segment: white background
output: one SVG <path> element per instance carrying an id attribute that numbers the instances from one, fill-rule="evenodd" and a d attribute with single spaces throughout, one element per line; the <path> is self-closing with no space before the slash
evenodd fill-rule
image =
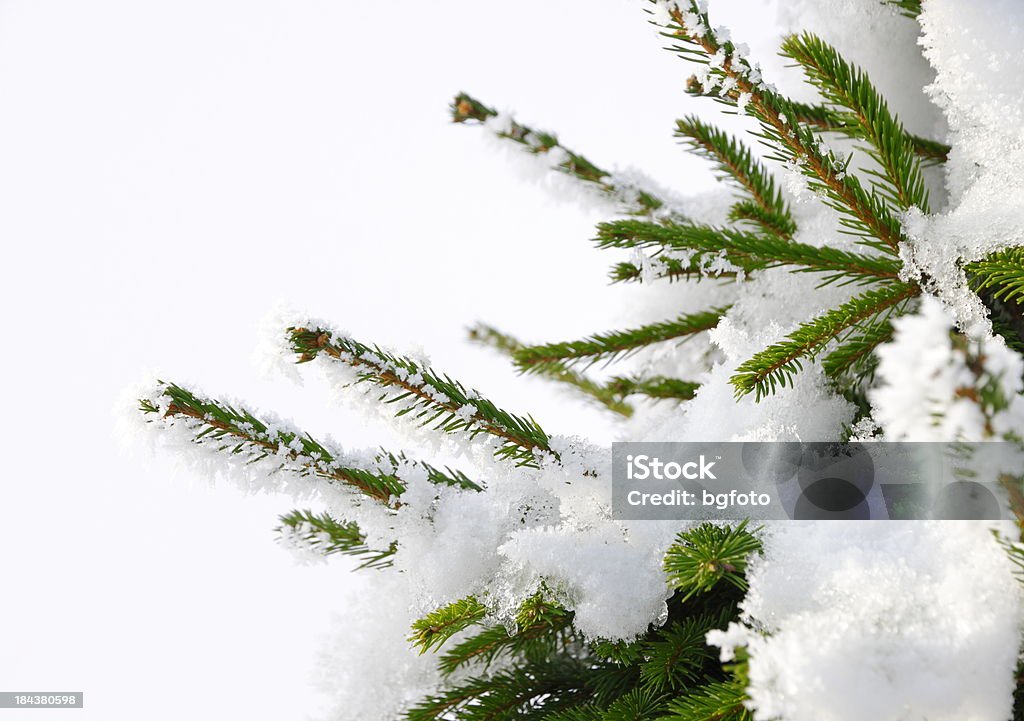
<path id="1" fill-rule="evenodd" d="M 639 297 L 632 289 L 605 287 L 609 259 L 586 242 L 605 211 L 555 201 L 543 183 L 527 182 L 479 131 L 447 123 L 447 102 L 462 89 L 533 124 L 558 131 L 563 142 L 601 165 L 642 168 L 666 185 L 690 192 L 714 182 L 706 164 L 687 156 L 671 138 L 672 119 L 690 111 L 715 118 L 717 106 L 688 98 L 682 90 L 690 69 L 661 46 L 638 0 L 359 3 L 342 0 L 177 0 L 173 2 L 0 0 L 0 307 L 4 332 L 0 501 L 0 690 L 86 691 L 85 711 L 0 711 L 6 719 L 303 719 L 319 707 L 311 681 L 318 646 L 351 586 L 345 563 L 299 567 L 273 541 L 272 528 L 288 499 L 244 496 L 175 469 L 169 457 L 123 453 L 115 438 L 115 405 L 123 388 L 153 373 L 268 408 L 349 445 L 389 443 L 389 431 L 326 403 L 319 387 L 261 377 L 251 359 L 261 320 L 280 298 L 374 342 L 428 351 L 436 364 L 514 410 L 531 412 L 552 431 L 611 438 L 605 417 L 534 379 L 518 379 L 503 359 L 464 343 L 464 326 L 481 318 L 533 341 L 568 338 L 611 327 Z M 763 27 L 775 17 L 766 4 L 715 2 L 716 15 L 763 56 L 773 50 Z"/>

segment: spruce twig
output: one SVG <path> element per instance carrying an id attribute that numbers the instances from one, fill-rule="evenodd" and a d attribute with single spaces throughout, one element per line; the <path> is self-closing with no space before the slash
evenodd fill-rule
<path id="1" fill-rule="evenodd" d="M 664 560 L 664 569 L 672 586 L 681 591 L 685 600 L 695 594 L 707 592 L 722 581 L 746 591 L 745 573 L 748 555 L 760 551 L 761 543 L 747 528 L 747 520 L 733 527 L 705 524 L 679 534 L 666 553 Z"/>
<path id="2" fill-rule="evenodd" d="M 783 341 L 761 351 L 740 365 L 731 379 L 738 397 L 755 391 L 758 399 L 775 392 L 778 386 L 790 385 L 794 374 L 802 368 L 801 359 L 813 356 L 843 332 L 859 326 L 918 294 L 918 286 L 901 283 L 894 283 L 885 287 L 865 292 L 817 318 L 800 326 Z"/>
<path id="3" fill-rule="evenodd" d="M 397 542 L 392 542 L 386 550 L 372 549 L 366 545 L 366 538 L 355 522 L 343 522 L 335 519 L 325 512 L 318 514 L 309 510 L 294 510 L 279 517 L 281 524 L 276 530 L 281 540 L 290 543 L 297 543 L 325 556 L 339 553 L 364 559 L 358 568 L 386 568 L 392 566 L 392 558 L 397 550 Z"/>
<path id="4" fill-rule="evenodd" d="M 761 126 L 761 136 L 775 151 L 774 159 L 792 163 L 807 178 L 811 189 L 822 193 L 830 206 L 842 214 L 847 230 L 858 237 L 863 244 L 894 254 L 904 239 L 899 220 L 889 209 L 882 198 L 865 190 L 855 176 L 848 173 L 849 160 L 838 157 L 832 150 L 825 148 L 807 125 L 802 124 L 791 101 L 770 88 L 762 79 L 760 71 L 735 53 L 735 45 L 730 41 L 721 42 L 711 27 L 706 13 L 691 0 L 691 11 L 684 16 L 678 9 L 671 10 L 672 24 L 664 35 L 686 43 L 670 48 L 686 59 L 702 63 L 707 70 L 707 79 L 702 82 L 705 92 L 718 85 L 719 98 L 758 120 Z"/>
<path id="5" fill-rule="evenodd" d="M 700 386 L 698 383 L 663 376 L 641 377 L 635 377 L 617 376 L 608 381 L 606 388 L 617 396 L 624 397 L 634 395 L 641 395 L 653 399 L 691 400 Z"/>
<path id="6" fill-rule="evenodd" d="M 687 116 L 677 122 L 676 135 L 687 141 L 688 146 L 700 155 L 713 161 L 718 168 L 721 178 L 729 180 L 743 190 L 758 210 L 753 210 L 746 203 L 737 218 L 755 221 L 766 231 L 788 239 L 797 229 L 785 202 L 770 173 L 755 157 L 748 147 L 722 131 L 705 123 L 695 116 Z"/>
<path id="7" fill-rule="evenodd" d="M 507 655 L 521 655 L 529 657 L 542 657 L 555 651 L 564 640 L 564 631 L 570 627 L 574 615 L 558 605 L 545 600 L 542 593 L 537 593 L 522 604 L 516 616 L 515 630 L 511 631 L 503 625 L 494 626 L 457 644 L 439 659 L 439 668 L 443 674 L 448 675 L 471 664 L 482 665 L 485 669 L 499 657 Z"/>
<path id="8" fill-rule="evenodd" d="M 632 415 L 634 409 L 622 400 L 625 394 L 612 392 L 609 388 L 562 364 L 552 363 L 540 370 L 544 376 L 569 385 L 616 413 L 628 417 Z M 486 324 L 479 323 L 468 330 L 468 335 L 471 340 L 495 349 L 511 357 L 521 350 L 524 346 L 520 341 Z"/>
<path id="9" fill-rule="evenodd" d="M 596 165 L 583 156 L 563 146 L 554 134 L 536 130 L 510 119 L 505 127 L 496 128 L 494 132 L 500 137 L 516 143 L 527 153 L 548 156 L 554 161 L 555 169 L 573 177 L 588 187 L 608 197 L 615 198 L 625 206 L 625 213 L 637 215 L 648 215 L 665 209 L 668 205 L 652 190 L 623 184 L 610 172 Z M 460 123 L 475 122 L 484 123 L 498 116 L 498 112 L 465 93 L 459 93 L 450 106 L 453 122 Z"/>
<path id="10" fill-rule="evenodd" d="M 929 213 L 928 194 L 918 159 L 901 123 L 889 110 L 886 102 L 870 82 L 864 72 L 846 62 L 834 48 L 811 33 L 789 36 L 782 44 L 782 53 L 802 66 L 808 78 L 831 104 L 845 109 L 841 116 L 844 122 L 837 129 L 853 138 L 868 141 L 868 153 L 881 167 L 883 172 L 869 171 L 880 183 L 878 187 L 895 206 L 904 210 L 915 206 L 925 213 Z"/>
<path id="11" fill-rule="evenodd" d="M 626 330 L 596 334 L 581 340 L 524 347 L 512 354 L 515 364 L 522 372 L 544 372 L 553 365 L 570 365 L 583 361 L 592 363 L 602 359 L 610 361 L 651 344 L 688 337 L 715 327 L 727 308 L 718 308 L 706 311 L 681 315 L 674 319 Z"/>
<path id="12" fill-rule="evenodd" d="M 695 224 L 653 223 L 635 220 L 621 220 L 598 224 L 596 241 L 599 247 L 641 248 L 654 246 L 658 248 L 724 256 L 726 260 L 747 272 L 760 269 L 791 265 L 801 272 L 819 272 L 827 274 L 824 283 L 840 280 L 858 283 L 895 280 L 899 277 L 900 262 L 888 256 L 859 254 L 827 247 L 816 247 L 771 236 L 750 234 L 730 229 Z"/>
<path id="13" fill-rule="evenodd" d="M 746 699 L 745 691 L 742 686 L 735 682 L 719 682 L 705 685 L 681 698 L 670 702 L 669 707 L 671 715 L 664 717 L 664 721 L 749 721 L 754 717 L 743 704 Z"/>
<path id="14" fill-rule="evenodd" d="M 796 121 L 813 127 L 820 132 L 849 135 L 847 125 L 850 120 L 826 105 L 790 100 L 790 108 L 794 113 Z M 906 140 L 924 165 L 934 165 L 946 162 L 951 151 L 951 145 L 905 131 Z M 692 96 L 719 99 L 717 88 L 712 88 L 711 92 L 706 92 L 696 77 L 691 77 L 686 87 L 686 92 Z"/>
<path id="15" fill-rule="evenodd" d="M 412 626 L 412 633 L 408 640 L 422 653 L 438 648 L 454 635 L 468 627 L 479 623 L 486 617 L 487 608 L 473 596 L 468 596 L 438 609 L 415 621 Z"/>
<path id="16" fill-rule="evenodd" d="M 218 401 L 199 397 L 190 390 L 172 383 L 159 382 L 160 404 L 150 399 L 140 399 L 140 409 L 144 413 L 172 423 L 177 418 L 186 419 L 194 443 L 212 447 L 249 465 L 268 460 L 277 464 L 278 469 L 304 476 L 313 476 L 354 488 L 366 495 L 397 508 L 396 497 L 405 491 L 405 484 L 397 473 L 403 463 L 421 467 L 432 482 L 480 490 L 478 486 L 461 473 L 449 470 L 443 471 L 421 462 L 411 462 L 402 455 L 381 451 L 375 457 L 373 470 L 357 467 L 346 461 L 338 449 L 331 448 L 307 434 L 278 423 L 271 424 L 262 420 L 250 411 Z"/>
<path id="17" fill-rule="evenodd" d="M 994 299 L 1011 303 L 1019 303 L 1024 301 L 1024 247 L 1012 247 L 991 254 L 985 258 L 968 264 L 965 268 L 971 286 L 976 292 L 989 291 Z"/>
<path id="18" fill-rule="evenodd" d="M 349 338 L 339 336 L 326 329 L 288 328 L 292 351 L 299 355 L 299 362 L 308 362 L 322 354 L 332 360 L 347 365 L 356 371 L 355 383 L 368 383 L 381 387 L 385 392 L 379 397 L 382 402 L 400 404 L 396 416 L 410 415 L 420 423 L 446 433 L 467 433 L 471 438 L 486 433 L 501 442 L 494 455 L 516 461 L 517 465 L 537 466 L 537 452 L 545 452 L 557 457 L 550 449 L 548 435 L 532 418 L 515 415 L 501 409 L 475 391 L 408 358 L 392 354 L 377 347 L 371 347 Z"/>
<path id="19" fill-rule="evenodd" d="M 821 131 L 849 135 L 849 130 L 847 126 L 850 120 L 846 117 L 823 105 L 810 104 L 791 101 L 791 105 L 795 112 L 799 122 L 813 126 Z M 906 140 L 910 145 L 916 155 L 926 164 L 940 164 L 946 162 L 951 149 L 949 145 L 911 133 L 904 130 Z"/>
<path id="20" fill-rule="evenodd" d="M 822 366 L 827 377 L 836 378 L 846 373 L 863 374 L 873 370 L 873 352 L 879 345 L 889 342 L 893 336 L 893 326 L 886 314 L 882 314 L 876 321 L 863 325 L 858 333 L 844 339 L 842 344 L 823 358 Z"/>

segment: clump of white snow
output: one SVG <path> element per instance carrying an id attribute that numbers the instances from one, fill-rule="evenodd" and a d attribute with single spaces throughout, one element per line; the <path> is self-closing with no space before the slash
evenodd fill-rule
<path id="1" fill-rule="evenodd" d="M 1011 433 L 1024 436 L 1024 381 L 1024 361 L 997 336 L 986 340 L 962 338 L 958 347 L 951 336 L 955 320 L 942 304 L 932 297 L 924 297 L 919 313 L 894 320 L 895 338 L 877 350 L 879 386 L 870 392 L 874 420 L 882 427 L 886 440 L 911 441 L 985 440 Z M 977 388 L 987 388 L 998 396 L 999 404 L 988 404 L 977 394 Z"/>
<path id="2" fill-rule="evenodd" d="M 928 0 L 920 19 L 923 30 L 921 41 L 925 56 L 936 70 L 936 78 L 928 88 L 929 95 L 944 112 L 949 126 L 950 157 L 945 166 L 949 204 L 943 211 L 927 217 L 912 211 L 905 220 L 905 229 L 911 240 L 902 251 L 909 277 L 921 278 L 953 311 L 962 330 L 987 324 L 985 308 L 967 288 L 962 263 L 979 259 L 994 251 L 1024 243 L 1024 102 L 1024 80 L 1018 70 L 1024 62 L 1024 6 L 1012 0 L 985 0 L 966 4 L 949 0 Z"/>
<path id="3" fill-rule="evenodd" d="M 988 525 L 978 522 L 864 522 L 777 523 L 769 534 L 765 557 L 754 559 L 749 571 L 750 591 L 741 608 L 747 625 L 751 704 L 757 721 L 781 718 L 791 721 L 900 721 L 911 717 L 937 721 L 1003 721 L 1010 717 L 1021 620 L 1021 593 L 1004 550 L 994 542 Z M 724 650 L 742 640 L 735 631 L 721 640 Z"/>

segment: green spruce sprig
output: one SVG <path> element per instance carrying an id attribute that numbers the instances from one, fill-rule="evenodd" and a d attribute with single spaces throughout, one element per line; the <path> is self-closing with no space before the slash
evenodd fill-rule
<path id="1" fill-rule="evenodd" d="M 864 377 L 872 373 L 877 362 L 874 352 L 877 347 L 892 340 L 893 334 L 893 327 L 887 313 L 871 322 L 859 324 L 858 331 L 843 339 L 842 343 L 822 359 L 822 367 L 826 375 L 832 378 L 838 378 L 846 373 L 857 377 Z"/>
<path id="2" fill-rule="evenodd" d="M 583 661 L 569 656 L 558 656 L 552 659 L 533 661 L 526 660 L 511 668 L 491 674 L 470 677 L 458 685 L 427 698 L 405 713 L 406 721 L 438 721 L 442 719 L 458 719 L 462 721 L 510 721 L 517 718 L 539 718 L 586 702 L 588 697 L 587 687 L 580 681 L 587 667 Z"/>
<path id="3" fill-rule="evenodd" d="M 882 0 L 885 4 L 894 6 L 899 8 L 904 16 L 915 20 L 922 13 L 922 0 Z"/>
<path id="4" fill-rule="evenodd" d="M 637 395 L 653 399 L 674 400 L 684 401 L 692 399 L 700 386 L 699 383 L 663 376 L 651 376 L 647 377 L 631 376 L 615 376 L 606 383 L 605 388 L 616 397 L 625 397 Z"/>
<path id="5" fill-rule="evenodd" d="M 159 386 L 160 404 L 149 398 L 140 400 L 140 411 L 164 422 L 185 419 L 194 443 L 212 448 L 248 465 L 270 460 L 281 470 L 303 476 L 312 476 L 356 489 L 367 496 L 395 507 L 396 500 L 405 490 L 405 483 L 396 473 L 403 456 L 381 451 L 374 459 L 374 469 L 353 466 L 339 452 L 318 441 L 310 435 L 277 423 L 271 424 L 262 420 L 250 411 L 215 400 L 204 398 L 177 384 L 161 382 Z M 423 463 L 415 463 L 424 469 L 432 482 L 478 489 L 464 474 L 440 470 Z"/>
<path id="6" fill-rule="evenodd" d="M 379 397 L 380 402 L 397 405 L 396 417 L 408 415 L 421 425 L 428 426 L 445 433 L 463 433 L 472 438 L 484 433 L 500 441 L 495 455 L 515 461 L 517 465 L 536 466 L 538 452 L 548 453 L 557 458 L 550 448 L 548 435 L 532 418 L 515 415 L 501 409 L 475 391 L 450 378 L 414 361 L 333 333 L 327 329 L 288 328 L 291 350 L 299 355 L 299 362 L 309 362 L 321 355 L 350 367 L 356 372 L 355 382 L 376 385 L 384 391 Z"/>
<path id="7" fill-rule="evenodd" d="M 878 289 L 870 290 L 800 326 L 783 341 L 769 347 L 738 366 L 731 380 L 738 397 L 754 392 L 757 399 L 776 391 L 777 387 L 791 385 L 795 374 L 802 368 L 802 360 L 813 357 L 843 332 L 868 324 L 878 322 L 880 314 L 894 312 L 892 309 L 920 293 L 918 286 L 897 282 Z"/>
<path id="8" fill-rule="evenodd" d="M 756 235 L 732 229 L 695 224 L 653 223 L 635 220 L 621 220 L 598 224 L 596 241 L 599 247 L 640 248 L 652 247 L 700 254 L 702 258 L 722 256 L 729 262 L 747 272 L 783 266 L 794 266 L 794 271 L 824 273 L 823 284 L 839 281 L 843 283 L 867 283 L 898 280 L 900 267 L 899 261 L 888 256 L 860 254 L 824 246 L 817 247 L 769 235 Z M 691 263 L 697 259 L 691 255 Z"/>
<path id="9" fill-rule="evenodd" d="M 513 353 L 513 361 L 522 372 L 547 372 L 552 366 L 569 365 L 581 362 L 592 363 L 602 360 L 610 361 L 655 343 L 687 338 L 715 327 L 727 308 L 717 308 L 706 311 L 679 315 L 677 318 L 632 329 L 595 334 L 582 340 L 523 347 Z"/>
<path id="10" fill-rule="evenodd" d="M 637 645 L 640 655 L 640 682 L 646 688 L 659 693 L 684 691 L 698 685 L 706 678 L 708 670 L 718 664 L 717 654 L 707 643 L 705 639 L 709 631 L 726 627 L 733 612 L 731 607 L 727 606 L 716 614 L 700 614 L 672 621 L 660 629 L 652 638 Z"/>
<path id="11" fill-rule="evenodd" d="M 498 136 L 518 144 L 524 151 L 534 155 L 551 156 L 556 162 L 555 169 L 573 177 L 588 187 L 607 197 L 612 198 L 622 205 L 626 214 L 647 215 L 667 209 L 667 203 L 652 190 L 623 184 L 614 177 L 612 173 L 596 165 L 583 156 L 562 145 L 554 134 L 536 130 L 510 119 L 506 126 L 495 130 Z M 473 121 L 483 123 L 497 116 L 498 112 L 465 93 L 459 93 L 450 106 L 453 122 L 464 123 Z"/>
<path id="12" fill-rule="evenodd" d="M 752 713 L 745 707 L 746 695 L 742 686 L 732 682 L 721 682 L 705 685 L 682 697 L 669 702 L 668 707 L 670 714 L 664 717 L 664 721 L 750 721 L 753 717 Z"/>
<path id="13" fill-rule="evenodd" d="M 782 53 L 800 64 L 809 80 L 836 109 L 835 114 L 843 121 L 836 129 L 854 139 L 865 141 L 866 152 L 882 169 L 866 171 L 877 180 L 876 187 L 891 204 L 903 210 L 915 207 L 925 213 L 929 213 L 928 194 L 919 159 L 900 121 L 890 111 L 882 95 L 876 90 L 862 70 L 846 62 L 834 48 L 811 33 L 787 37 L 782 46 Z"/>
<path id="14" fill-rule="evenodd" d="M 438 648 L 455 634 L 471 626 L 479 623 L 486 617 L 487 608 L 473 596 L 468 596 L 437 609 L 414 622 L 409 642 L 422 653 Z"/>
<path id="15" fill-rule="evenodd" d="M 985 258 L 968 264 L 965 268 L 972 288 L 977 292 L 988 291 L 997 300 L 1012 303 L 1019 303 L 1024 300 L 1024 247 L 1012 247 L 991 254 Z"/>
<path id="16" fill-rule="evenodd" d="M 851 121 L 847 116 L 821 104 L 813 104 L 791 101 L 791 106 L 795 112 L 799 122 L 813 126 L 821 132 L 838 133 L 849 137 L 851 132 L 848 126 Z M 949 145 L 905 131 L 904 131 L 906 141 L 924 165 L 934 165 L 946 162 L 951 149 Z"/>
<path id="17" fill-rule="evenodd" d="M 541 370 L 542 374 L 550 379 L 569 385 L 613 412 L 627 417 L 631 416 L 635 409 L 622 399 L 628 394 L 616 392 L 604 384 L 594 381 L 583 374 L 573 370 L 561 363 L 552 363 Z M 511 358 L 525 346 L 519 340 L 486 324 L 479 323 L 468 330 L 470 340 L 495 349 Z"/>
<path id="18" fill-rule="evenodd" d="M 359 569 L 368 568 L 386 568 L 392 565 L 392 559 L 397 550 L 397 543 L 393 542 L 384 550 L 370 548 L 366 543 L 366 537 L 355 522 L 345 522 L 335 519 L 326 512 L 316 513 L 310 510 L 294 510 L 279 517 L 281 524 L 276 530 L 281 540 L 287 543 L 300 544 L 312 551 L 327 556 L 340 553 L 362 559 Z"/>
<path id="19" fill-rule="evenodd" d="M 714 162 L 718 169 L 721 179 L 728 180 L 743 191 L 749 202 L 741 204 L 738 211 L 734 205 L 735 218 L 754 222 L 766 232 L 788 239 L 792 237 L 796 227 L 785 201 L 772 176 L 744 144 L 720 130 L 705 123 L 695 116 L 689 116 L 677 121 L 676 135 L 684 139 L 689 147 L 700 155 Z"/>
<path id="20" fill-rule="evenodd" d="M 527 658 L 542 658 L 551 655 L 564 648 L 571 637 L 569 631 L 573 618 L 572 613 L 546 599 L 543 592 L 538 592 L 522 603 L 516 616 L 513 629 L 500 625 L 491 626 L 453 646 L 439 660 L 438 667 L 445 676 L 472 665 L 486 670 L 499 657 L 519 656 Z"/>
<path id="21" fill-rule="evenodd" d="M 664 34 L 682 43 L 670 48 L 686 59 L 697 62 L 704 66 L 705 78 L 698 81 L 706 93 L 718 87 L 718 99 L 755 118 L 760 124 L 760 136 L 773 150 L 772 159 L 789 164 L 806 177 L 810 190 L 821 194 L 827 203 L 841 214 L 843 225 L 865 245 L 894 255 L 904 238 L 899 220 L 879 194 L 865 190 L 856 176 L 849 172 L 850 158 L 841 158 L 818 138 L 810 127 L 799 122 L 799 115 L 793 103 L 765 83 L 758 68 L 736 53 L 736 46 L 730 41 L 721 41 L 696 2 L 690 2 L 691 11 L 685 15 L 677 9 L 670 11 L 673 21 Z"/>

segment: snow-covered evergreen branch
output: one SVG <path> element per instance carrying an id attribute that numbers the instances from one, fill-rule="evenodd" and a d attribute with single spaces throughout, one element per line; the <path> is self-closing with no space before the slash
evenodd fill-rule
<path id="1" fill-rule="evenodd" d="M 421 462 L 408 461 L 403 455 L 380 451 L 372 457 L 373 468 L 356 466 L 341 450 L 279 421 L 264 421 L 246 409 L 204 397 L 176 384 L 160 382 L 154 392 L 140 401 L 140 408 L 150 422 L 166 429 L 183 427 L 193 443 L 210 448 L 223 454 L 224 460 L 250 468 L 264 467 L 270 472 L 280 471 L 319 478 L 353 488 L 366 495 L 393 507 L 407 486 L 399 474 L 401 467 L 418 468 L 433 483 L 480 489 L 461 472 L 443 471 Z"/>
<path id="2" fill-rule="evenodd" d="M 533 129 L 518 122 L 464 93 L 459 93 L 451 104 L 452 120 L 457 123 L 476 122 L 482 123 L 497 136 L 515 143 L 528 153 L 544 157 L 552 168 L 575 178 L 587 187 L 616 200 L 627 214 L 640 215 L 659 214 L 669 209 L 667 203 L 653 189 L 638 187 L 632 182 L 625 183 L 611 172 L 596 165 L 583 156 L 563 146 L 554 134 Z"/>
<path id="3" fill-rule="evenodd" d="M 282 543 L 324 556 L 328 556 L 339 553 L 363 559 L 358 568 L 384 568 L 392 566 L 392 557 L 397 549 L 397 543 L 392 542 L 388 548 L 383 550 L 370 548 L 366 543 L 366 537 L 355 522 L 339 521 L 326 512 L 318 513 L 308 510 L 294 510 L 280 517 L 280 525 L 276 530 Z"/>
<path id="4" fill-rule="evenodd" d="M 684 43 L 670 48 L 685 58 L 700 63 L 697 81 L 707 94 L 717 88 L 718 98 L 760 121 L 761 136 L 774 150 L 773 159 L 789 164 L 805 176 L 811 189 L 822 193 L 831 207 L 844 215 L 844 225 L 866 245 L 894 254 L 904 238 L 898 218 L 882 197 L 865 190 L 856 176 L 848 172 L 850 158 L 841 158 L 805 125 L 799 122 L 797 109 L 790 100 L 777 92 L 763 80 L 759 66 L 752 65 L 731 40 L 718 38 L 718 31 L 712 30 L 707 14 L 697 2 L 668 0 L 665 35 Z"/>

